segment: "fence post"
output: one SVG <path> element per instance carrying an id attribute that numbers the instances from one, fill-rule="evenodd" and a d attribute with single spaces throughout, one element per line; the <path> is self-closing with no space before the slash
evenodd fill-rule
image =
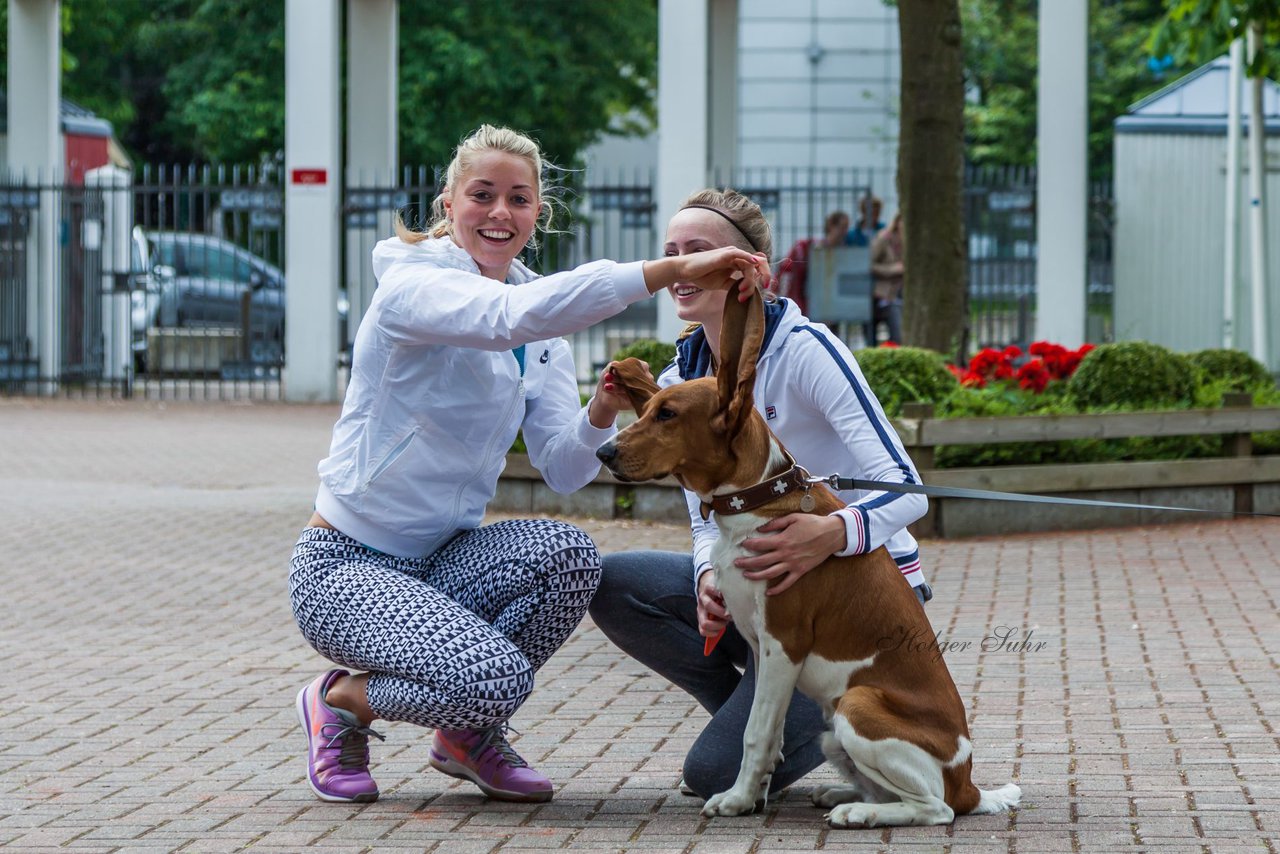
<path id="1" fill-rule="evenodd" d="M 925 425 L 934 415 L 934 405 L 930 403 L 908 402 L 902 405 L 902 414 L 904 418 L 917 420 L 915 444 L 906 447 L 918 471 L 922 472 L 935 468 L 935 449 L 926 437 Z M 925 515 L 909 527 L 915 537 L 929 537 L 940 536 L 942 532 L 942 500 L 936 498 L 929 501 L 928 509 Z"/>
<path id="2" fill-rule="evenodd" d="M 1252 441 L 1250 432 L 1227 434 L 1224 438 L 1224 450 L 1227 455 L 1233 457 L 1247 458 L 1252 456 Z M 1250 483 L 1234 485 L 1234 499 L 1233 508 L 1236 513 L 1253 513 L 1253 501 L 1254 485 Z M 1224 394 L 1223 408 L 1252 408 L 1252 397 L 1249 393 L 1232 392 Z"/>

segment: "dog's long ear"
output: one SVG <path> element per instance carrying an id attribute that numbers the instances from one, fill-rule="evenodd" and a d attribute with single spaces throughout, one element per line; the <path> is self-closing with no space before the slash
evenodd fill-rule
<path id="1" fill-rule="evenodd" d="M 638 358 L 632 357 L 611 364 L 615 376 L 630 400 L 637 414 L 641 413 L 648 400 L 660 390 L 651 375 L 647 364 Z"/>
<path id="2" fill-rule="evenodd" d="M 725 420 L 725 427 L 731 436 L 739 431 L 752 409 L 754 380 L 757 362 L 764 335 L 764 314 L 762 294 L 756 288 L 747 302 L 740 302 L 736 286 L 726 295 L 720 337 L 720 351 L 721 363 L 716 371 L 721 412 Z"/>

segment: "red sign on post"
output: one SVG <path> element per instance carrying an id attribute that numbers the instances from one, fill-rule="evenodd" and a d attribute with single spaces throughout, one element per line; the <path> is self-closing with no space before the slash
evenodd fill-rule
<path id="1" fill-rule="evenodd" d="M 291 171 L 291 183 L 295 185 L 323 185 L 327 183 L 327 170 L 320 168 L 296 168 Z"/>

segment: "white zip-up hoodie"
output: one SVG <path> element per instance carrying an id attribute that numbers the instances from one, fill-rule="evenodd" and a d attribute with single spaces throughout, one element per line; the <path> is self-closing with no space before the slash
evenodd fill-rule
<path id="1" fill-rule="evenodd" d="M 561 336 L 587 327 L 650 295 L 643 278 L 642 263 L 593 262 L 570 271 L 539 278 L 518 262 L 512 262 L 507 284 L 483 277 L 471 257 L 447 237 L 410 245 L 394 237 L 379 243 L 372 253 L 378 287 L 355 337 L 351 376 L 341 416 L 335 426 L 329 456 L 319 463 L 320 486 L 315 508 L 332 526 L 367 546 L 394 556 L 420 558 L 430 555 L 460 531 L 477 527 L 496 488 L 508 449 L 522 427 L 531 462 L 554 491 L 568 493 L 587 485 L 600 470 L 595 452 L 616 430 L 592 427 L 580 402 L 571 350 Z M 523 376 L 512 349 L 525 344 Z"/>
<path id="2" fill-rule="evenodd" d="M 791 300 L 767 305 L 767 337 L 757 365 L 753 404 L 798 463 L 815 476 L 837 474 L 854 478 L 920 484 L 919 474 L 845 344 L 824 325 L 808 320 Z M 854 490 L 838 493 L 848 506 L 838 512 L 845 522 L 847 547 L 837 555 L 865 554 L 885 544 L 913 588 L 925 583 L 916 540 L 905 527 L 925 515 L 928 500 L 922 495 Z M 719 534 L 714 521 L 703 521 L 697 495 L 686 491 L 693 534 L 695 581 L 711 567 L 711 549 Z M 679 361 L 684 361 L 686 379 L 706 373 L 705 341 L 700 332 L 682 342 L 679 360 L 662 371 L 657 383 L 664 388 L 682 381 Z"/>

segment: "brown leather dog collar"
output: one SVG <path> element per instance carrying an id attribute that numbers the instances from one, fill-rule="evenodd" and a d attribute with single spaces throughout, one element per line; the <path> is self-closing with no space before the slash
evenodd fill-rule
<path id="1" fill-rule="evenodd" d="M 713 497 L 711 503 L 703 502 L 703 515 L 706 519 L 708 508 L 721 515 L 732 515 L 744 513 L 768 504 L 792 492 L 801 491 L 806 493 L 800 507 L 803 512 L 807 512 L 813 508 L 813 499 L 808 493 L 813 483 L 807 471 L 794 462 L 791 468 L 781 474 L 739 491 Z"/>

